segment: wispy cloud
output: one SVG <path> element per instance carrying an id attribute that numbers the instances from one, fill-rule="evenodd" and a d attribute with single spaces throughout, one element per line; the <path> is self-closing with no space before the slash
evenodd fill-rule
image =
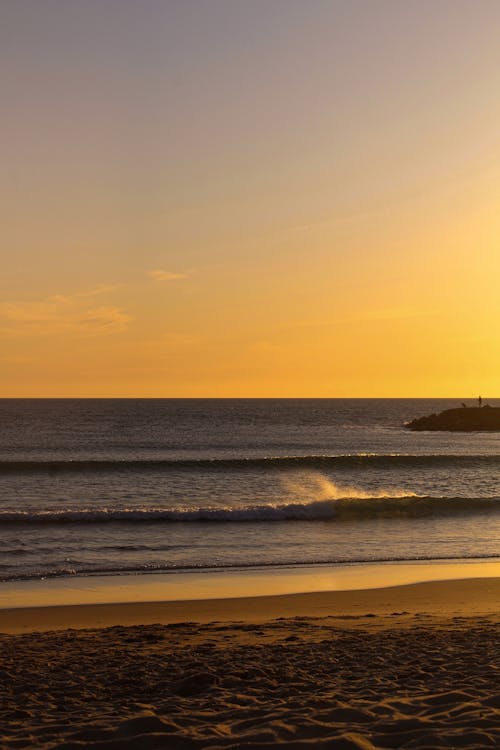
<path id="1" fill-rule="evenodd" d="M 297 225 L 291 226 L 287 228 L 287 231 L 292 232 L 301 232 L 308 231 L 321 224 L 327 222 L 316 222 L 316 223 Z"/>
<path id="2" fill-rule="evenodd" d="M 57 319 L 58 315 L 58 309 L 66 302 L 61 298 L 52 298 L 41 301 L 15 302 L 5 302 L 0 305 L 0 317 L 7 321 L 15 323 L 38 324 L 46 323 Z"/>
<path id="3" fill-rule="evenodd" d="M 105 335 L 113 333 L 118 333 L 125 330 L 132 318 L 123 308 L 111 306 L 101 306 L 101 307 L 89 309 L 73 320 L 74 325 L 79 327 L 82 331 L 92 335 Z"/>
<path id="4" fill-rule="evenodd" d="M 88 290 L 81 291 L 76 293 L 75 296 L 81 298 L 87 298 L 109 293 L 113 292 L 118 289 L 122 288 L 125 284 L 105 284 L 101 283 Z"/>
<path id="5" fill-rule="evenodd" d="M 188 274 L 184 273 L 180 273 L 168 271 L 160 269 L 156 269 L 147 272 L 147 275 L 151 278 L 156 281 L 169 281 L 182 279 L 187 278 Z"/>
<path id="6" fill-rule="evenodd" d="M 100 295 L 115 289 L 113 285 L 100 285 L 94 289 L 69 295 L 59 294 L 38 300 L 5 302 L 0 304 L 0 332 L 7 336 L 64 334 L 68 333 L 94 336 L 107 335 L 124 331 L 132 318 L 124 308 L 113 305 L 96 305 L 93 300 L 96 295 Z"/>
<path id="7" fill-rule="evenodd" d="M 68 295 L 64 294 L 58 294 L 50 296 L 47 301 L 58 303 L 70 303 L 80 299 L 86 299 L 113 292 L 118 289 L 123 287 L 123 284 L 104 284 L 100 283 L 90 289 L 79 291 Z"/>
<path id="8" fill-rule="evenodd" d="M 286 227 L 285 232 L 306 232 L 329 226 L 334 227 L 352 223 L 373 219 L 381 215 L 382 211 L 379 209 L 374 210 L 369 210 L 340 214 L 336 214 L 328 217 L 313 219 L 312 221 Z"/>

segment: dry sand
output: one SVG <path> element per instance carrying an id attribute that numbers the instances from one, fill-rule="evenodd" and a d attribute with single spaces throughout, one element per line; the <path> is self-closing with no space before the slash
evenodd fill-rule
<path id="1" fill-rule="evenodd" d="M 84 748 L 273 748 L 279 745 L 285 748 L 483 748 L 500 746 L 500 583 L 498 579 L 426 583 L 389 589 L 212 601 L 24 609 L 0 612 L 1 669 L 0 740 L 3 747 Z M 90 629 L 62 630 L 71 626 Z"/>

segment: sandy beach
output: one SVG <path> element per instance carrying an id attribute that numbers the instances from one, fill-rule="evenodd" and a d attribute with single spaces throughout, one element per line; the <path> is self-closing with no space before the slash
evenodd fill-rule
<path id="1" fill-rule="evenodd" d="M 270 748 L 279 745 L 288 748 L 486 748 L 500 745 L 500 688 L 499 629 L 500 579 L 473 579 L 458 581 L 431 582 L 391 588 L 221 600 L 24 608 L 0 611 L 2 704 L 0 721 L 3 748 Z"/>

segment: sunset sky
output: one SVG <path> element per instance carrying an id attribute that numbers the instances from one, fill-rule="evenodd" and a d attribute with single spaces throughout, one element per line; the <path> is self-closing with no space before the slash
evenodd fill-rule
<path id="1" fill-rule="evenodd" d="M 500 1 L 491 0 L 46 0 L 4 0 L 0 5 L 0 74 L 2 101 L 0 332 L 0 396 L 46 396 L 435 396 L 500 395 Z"/>

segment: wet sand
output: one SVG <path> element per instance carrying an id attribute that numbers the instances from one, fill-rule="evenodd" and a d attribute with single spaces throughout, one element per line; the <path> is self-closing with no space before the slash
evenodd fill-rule
<path id="1" fill-rule="evenodd" d="M 470 579 L 388 588 L 221 600 L 26 608 L 0 611 L 0 678 L 2 698 L 0 710 L 0 743 L 1 747 L 82 748 L 273 748 L 280 745 L 286 748 L 483 748 L 500 746 L 500 579 Z"/>

